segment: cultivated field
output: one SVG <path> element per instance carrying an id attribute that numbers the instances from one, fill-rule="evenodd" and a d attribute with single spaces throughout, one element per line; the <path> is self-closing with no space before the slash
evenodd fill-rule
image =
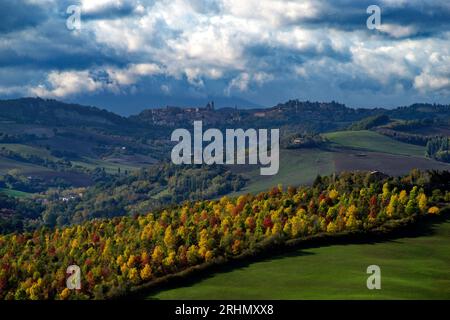
<path id="1" fill-rule="evenodd" d="M 450 170 L 450 164 L 439 162 L 435 160 L 423 157 L 399 155 L 377 152 L 366 152 L 362 153 L 348 150 L 345 152 L 337 152 L 333 153 L 333 159 L 335 168 L 337 172 L 358 170 L 363 171 L 380 171 L 389 175 L 401 175 L 409 173 L 412 169 L 429 170 L 433 169 L 438 170 Z"/>

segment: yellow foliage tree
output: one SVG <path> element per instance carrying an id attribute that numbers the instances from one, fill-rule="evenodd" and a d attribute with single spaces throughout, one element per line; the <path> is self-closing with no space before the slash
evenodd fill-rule
<path id="1" fill-rule="evenodd" d="M 205 255 L 205 261 L 208 261 L 206 262 L 213 260 L 214 258 L 214 253 L 210 250 L 208 250 Z"/>
<path id="2" fill-rule="evenodd" d="M 174 248 L 176 243 L 176 239 L 173 232 L 172 227 L 170 224 L 166 229 L 165 231 L 164 240 L 164 244 L 165 244 L 167 248 L 172 249 Z"/>
<path id="3" fill-rule="evenodd" d="M 329 233 L 334 233 L 338 231 L 338 229 L 335 223 L 334 222 L 330 222 L 327 227 L 327 230 L 325 230 Z"/>
<path id="4" fill-rule="evenodd" d="M 398 198 L 395 194 L 391 196 L 390 201 L 387 208 L 386 209 L 386 213 L 388 217 L 395 217 L 397 212 L 396 213 L 398 202 Z"/>
<path id="5" fill-rule="evenodd" d="M 429 207 L 428 214 L 433 215 L 438 215 L 440 212 L 439 208 L 435 206 L 434 206 L 430 208 Z"/>
<path id="6" fill-rule="evenodd" d="M 337 191 L 334 189 L 329 192 L 329 197 L 333 200 L 335 200 L 338 196 L 339 195 L 338 191 Z"/>
<path id="7" fill-rule="evenodd" d="M 418 196 L 418 206 L 420 210 L 422 213 L 426 212 L 427 207 L 428 205 L 428 201 L 426 195 L 424 193 L 420 193 Z"/>
<path id="8" fill-rule="evenodd" d="M 282 229 L 282 227 L 280 223 L 278 222 L 276 222 L 273 227 L 272 230 L 272 235 L 276 235 L 281 233 Z"/>
<path id="9" fill-rule="evenodd" d="M 134 284 L 136 284 L 140 282 L 140 279 L 138 270 L 135 268 L 131 268 L 129 271 L 128 276 L 129 280 Z"/>
<path id="10" fill-rule="evenodd" d="M 130 255 L 130 256 L 127 262 L 127 267 L 130 268 L 134 267 L 136 263 L 137 260 L 135 255 Z"/>
<path id="11" fill-rule="evenodd" d="M 200 233 L 200 237 L 198 245 L 199 247 L 199 255 L 204 258 L 206 253 L 208 250 L 208 231 L 205 229 L 203 229 Z"/>
<path id="12" fill-rule="evenodd" d="M 359 225 L 357 220 L 355 216 L 354 215 L 350 215 L 347 219 L 345 224 L 348 229 L 352 230 L 357 229 Z"/>
<path id="13" fill-rule="evenodd" d="M 63 300 L 67 300 L 69 298 L 70 294 L 70 290 L 68 288 L 64 288 L 64 289 L 60 294 L 60 298 Z"/>
<path id="14" fill-rule="evenodd" d="M 154 249 L 152 255 L 152 261 L 156 264 L 160 264 L 162 261 L 164 257 L 164 252 L 160 246 L 158 244 Z"/>
<path id="15" fill-rule="evenodd" d="M 399 195 L 399 201 L 402 205 L 406 205 L 408 201 L 408 196 L 406 191 L 404 190 L 402 190 Z"/>
<path id="16" fill-rule="evenodd" d="M 140 275 L 141 279 L 145 281 L 151 279 L 152 277 L 152 270 L 149 264 L 146 264 L 142 270 L 141 269 Z"/>
<path id="17" fill-rule="evenodd" d="M 237 239 L 236 239 L 233 244 L 232 246 L 232 250 L 233 254 L 237 255 L 240 251 L 241 245 L 241 241 Z"/>
<path id="18" fill-rule="evenodd" d="M 175 263 L 176 254 L 174 250 L 170 251 L 167 257 L 163 260 L 163 264 L 167 267 L 170 267 L 174 265 Z"/>

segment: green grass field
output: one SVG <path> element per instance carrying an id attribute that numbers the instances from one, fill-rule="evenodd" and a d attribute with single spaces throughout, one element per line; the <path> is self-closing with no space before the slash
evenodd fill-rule
<path id="1" fill-rule="evenodd" d="M 342 131 L 323 134 L 332 144 L 334 144 L 338 146 L 369 151 L 381 152 L 402 155 L 407 155 L 423 157 L 425 156 L 425 149 L 424 147 L 403 143 L 372 131 Z"/>
<path id="2" fill-rule="evenodd" d="M 415 226 L 411 234 L 400 238 L 374 243 L 335 245 L 298 250 L 287 254 L 233 268 L 216 273 L 187 286 L 166 290 L 150 295 L 147 299 L 450 299 L 450 220 L 448 216 L 445 222 Z M 366 286 L 367 275 L 366 270 L 368 266 L 374 264 L 381 267 L 381 290 L 368 290 Z"/>
<path id="3" fill-rule="evenodd" d="M 33 195 L 30 193 L 24 192 L 16 190 L 4 188 L 0 188 L 0 193 L 5 194 L 8 196 L 13 197 L 22 198 L 26 197 L 30 197 Z"/>
<path id="4" fill-rule="evenodd" d="M 232 196 L 244 193 L 256 193 L 269 190 L 280 183 L 284 186 L 295 186 L 308 184 L 314 181 L 318 174 L 323 175 L 328 175 L 334 173 L 334 165 L 332 152 L 316 149 L 310 149 L 288 150 L 282 149 L 280 152 L 280 165 L 278 174 L 273 176 L 260 176 L 260 166 L 236 166 L 232 167 L 233 171 L 241 174 L 249 180 L 247 186 L 239 192 L 231 194 Z"/>

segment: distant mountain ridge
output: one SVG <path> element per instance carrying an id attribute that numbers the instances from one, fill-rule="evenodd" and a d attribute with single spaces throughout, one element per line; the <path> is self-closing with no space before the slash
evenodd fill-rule
<path id="1" fill-rule="evenodd" d="M 385 114 L 394 119 L 418 119 L 435 118 L 446 119 L 450 118 L 450 105 L 430 104 L 414 104 L 408 107 L 399 107 L 391 110 L 382 108 L 365 109 L 361 108 L 354 109 L 334 101 L 330 102 L 316 102 L 293 100 L 288 101 L 269 108 L 245 109 L 231 108 L 214 108 L 214 104 L 210 103 L 205 107 L 192 107 L 188 108 L 170 107 L 144 110 L 137 115 L 126 117 L 95 107 L 85 106 L 38 98 L 22 98 L 11 100 L 0 100 L 0 122 L 28 123 L 52 126 L 84 126 L 113 127 L 117 129 L 129 130 L 133 127 L 159 127 L 170 128 L 190 125 L 195 120 L 202 120 L 206 127 L 214 126 L 219 128 L 228 126 L 251 127 L 291 127 L 299 129 L 322 132 L 344 128 L 353 122 L 372 116 Z"/>

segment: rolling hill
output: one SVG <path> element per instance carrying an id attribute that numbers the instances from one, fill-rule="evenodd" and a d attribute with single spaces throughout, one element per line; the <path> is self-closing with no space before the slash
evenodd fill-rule
<path id="1" fill-rule="evenodd" d="M 399 175 L 406 174 L 413 169 L 428 170 L 450 170 L 450 164 L 440 162 L 425 157 L 425 148 L 420 146 L 400 142 L 372 131 L 341 131 L 322 134 L 329 142 L 320 148 L 307 148 L 292 150 L 280 149 L 280 172 L 275 176 L 259 176 L 259 166 L 232 166 L 232 172 L 239 173 L 248 179 L 247 186 L 235 194 L 255 193 L 280 184 L 285 186 L 294 185 L 311 184 L 318 175 L 327 175 L 347 171 L 379 171 L 391 175 Z"/>

